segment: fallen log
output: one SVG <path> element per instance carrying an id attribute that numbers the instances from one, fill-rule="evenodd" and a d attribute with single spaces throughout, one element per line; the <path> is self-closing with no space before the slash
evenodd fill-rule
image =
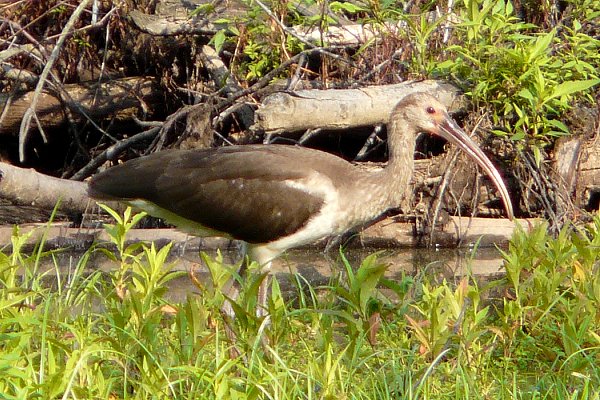
<path id="1" fill-rule="evenodd" d="M 143 112 L 147 112 L 155 106 L 160 98 L 160 89 L 154 77 L 131 77 L 99 83 L 95 82 L 91 83 L 73 84 L 64 85 L 66 103 L 64 105 L 60 99 L 48 92 L 41 92 L 36 109 L 37 120 L 46 128 L 55 128 L 68 121 L 64 110 L 65 105 L 71 110 L 72 117 L 76 122 L 84 120 L 85 116 L 93 118 L 109 119 L 113 118 L 122 121 L 129 120 Z M 0 115 L 5 115 L 0 126 L 0 135 L 8 135 L 17 136 L 21 122 L 31 103 L 33 91 L 14 96 L 8 102 L 10 94 L 0 92 Z"/>
<path id="2" fill-rule="evenodd" d="M 293 35 L 316 45 L 331 46 L 356 46 L 364 44 L 372 40 L 382 37 L 382 33 L 398 35 L 401 32 L 407 30 L 407 24 L 404 20 L 399 22 L 388 24 L 356 24 L 337 26 L 330 26 L 324 30 L 318 26 L 294 26 L 289 29 L 295 34 Z"/>
<path id="3" fill-rule="evenodd" d="M 573 198 L 575 206 L 588 211 L 598 210 L 600 203 L 600 138 L 597 136 L 590 140 L 586 140 L 580 137 L 572 137 L 557 141 L 554 153 L 553 168 L 555 172 L 557 184 L 566 194 L 569 198 Z"/>
<path id="4" fill-rule="evenodd" d="M 15 204 L 26 205 L 48 210 L 53 210 L 58 203 L 58 209 L 70 213 L 82 214 L 88 207 L 89 201 L 87 194 L 87 184 L 83 182 L 61 179 L 39 173 L 32 169 L 21 168 L 0 162 L 0 197 L 8 200 Z"/>
<path id="5" fill-rule="evenodd" d="M 198 16 L 191 18 L 184 16 L 170 15 L 172 16 L 146 14 L 138 10 L 133 10 L 128 14 L 134 26 L 143 32 L 155 36 L 169 36 L 185 34 L 211 35 L 222 29 L 226 28 L 226 24 L 214 24 L 210 19 Z"/>
<path id="6" fill-rule="evenodd" d="M 576 205 L 589 211 L 598 210 L 600 203 L 600 137 L 598 136 L 585 143 L 582 147 L 577 172 L 577 182 L 575 190 L 576 196 Z"/>
<path id="7" fill-rule="evenodd" d="M 441 247 L 472 247 L 476 242 L 481 247 L 506 246 L 517 226 L 527 230 L 535 223 L 535 219 L 523 219 L 512 221 L 502 219 L 451 217 L 447 223 L 439 229 L 437 244 Z M 50 246 L 63 246 L 67 244 L 79 248 L 84 248 L 86 243 L 90 244 L 95 241 L 109 241 L 108 233 L 102 228 L 71 227 L 65 224 L 21 224 L 20 233 L 33 232 L 27 243 L 34 245 L 43 237 L 48 241 Z M 413 224 L 409 222 L 400 222 L 386 219 L 373 225 L 360 233 L 359 240 L 353 241 L 350 247 L 393 247 L 414 248 L 418 244 L 413 232 Z M 175 229 L 130 229 L 127 238 L 131 242 L 141 241 L 166 243 L 173 242 L 176 246 L 185 247 L 191 250 L 207 250 L 235 248 L 234 241 L 220 237 L 210 238 L 197 238 L 181 232 Z M 13 226 L 0 226 L 0 247 L 9 244 L 13 231 Z M 321 243 L 309 245 L 303 248 L 323 248 L 325 243 Z"/>
<path id="8" fill-rule="evenodd" d="M 451 111 L 458 109 L 460 102 L 459 89 L 450 84 L 438 81 L 430 80 L 380 86 L 371 86 L 357 89 L 331 90 L 303 90 L 292 93 L 277 93 L 267 96 L 255 113 L 255 123 L 251 129 L 269 134 L 300 131 L 312 129 L 337 130 L 382 124 L 387 123 L 393 107 L 406 95 L 416 92 L 426 92 L 435 96 Z"/>

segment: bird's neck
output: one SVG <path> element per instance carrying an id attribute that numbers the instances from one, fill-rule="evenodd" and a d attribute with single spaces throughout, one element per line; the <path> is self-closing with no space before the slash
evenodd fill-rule
<path id="1" fill-rule="evenodd" d="M 388 147 L 389 159 L 387 167 L 381 173 L 382 184 L 387 186 L 391 197 L 390 201 L 395 202 L 397 206 L 405 197 L 409 195 L 409 185 L 413 175 L 414 165 L 414 152 L 416 141 L 416 134 L 410 124 L 404 118 L 397 118 L 391 120 L 388 126 Z"/>

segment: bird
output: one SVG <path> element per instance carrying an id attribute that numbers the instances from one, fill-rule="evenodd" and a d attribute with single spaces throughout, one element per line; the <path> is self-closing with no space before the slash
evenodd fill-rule
<path id="1" fill-rule="evenodd" d="M 398 207 L 409 194 L 409 187 L 414 168 L 414 153 L 417 135 L 423 132 L 439 136 L 459 147 L 489 175 L 503 200 L 508 218 L 513 219 L 513 210 L 508 191 L 499 172 L 482 150 L 449 115 L 447 109 L 432 95 L 420 92 L 404 96 L 393 109 L 387 124 L 388 162 L 386 167 L 378 171 L 366 171 L 343 159 L 330 153 L 298 146 L 270 144 L 239 145 L 193 150 L 171 149 L 133 159 L 96 174 L 89 182 L 88 192 L 91 197 L 100 200 L 120 201 L 167 221 L 183 231 L 198 236 L 218 236 L 240 240 L 245 244 L 248 259 L 259 263 L 262 272 L 268 273 L 272 261 L 288 249 L 308 244 L 364 226 L 392 208 Z M 260 287 L 258 305 L 264 309 L 268 282 Z"/>

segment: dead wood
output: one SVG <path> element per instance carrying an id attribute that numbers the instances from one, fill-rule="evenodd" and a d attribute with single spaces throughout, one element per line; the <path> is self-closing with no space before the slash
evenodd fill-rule
<path id="1" fill-rule="evenodd" d="M 109 160 L 117 160 L 121 153 L 125 152 L 128 149 L 135 144 L 141 141 L 151 140 L 155 138 L 160 131 L 160 127 L 153 127 L 146 131 L 137 134 L 129 138 L 122 140 L 111 146 L 95 157 L 84 167 L 71 177 L 72 180 L 82 180 L 90 176 L 104 163 Z"/>
<path id="2" fill-rule="evenodd" d="M 525 230 L 534 223 L 535 219 L 521 219 L 513 221 L 506 219 L 474 218 L 467 217 L 450 217 L 445 223 L 437 225 L 436 229 L 433 235 L 433 243 L 441 247 L 470 247 L 476 245 L 483 247 L 497 246 L 506 246 L 512 235 L 516 226 L 520 226 Z M 367 247 L 415 247 L 422 244 L 414 233 L 414 222 L 401 221 L 403 217 L 390 217 L 371 226 L 361 233 L 361 243 Z"/>
<path id="3" fill-rule="evenodd" d="M 248 11 L 248 7 L 238 1 L 220 1 L 215 3 L 209 13 L 198 13 L 190 18 L 189 14 L 195 9 L 187 6 L 184 13 L 182 8 L 165 7 L 153 15 L 144 13 L 138 10 L 132 10 L 129 14 L 129 18 L 135 27 L 145 33 L 155 36 L 171 36 L 185 34 L 190 34 L 210 36 L 223 29 L 227 29 L 229 24 L 215 21 L 231 20 L 244 15 Z M 401 21 L 394 23 L 358 24 L 342 16 L 333 13 L 328 8 L 324 11 L 332 21 L 325 30 L 317 24 L 310 26 L 282 26 L 282 28 L 298 39 L 305 43 L 320 46 L 357 46 L 382 37 L 382 31 L 387 35 L 400 35 L 408 29 L 407 21 Z M 314 5 L 297 1 L 294 7 L 296 11 L 303 15 L 310 17 L 322 16 L 324 10 Z M 257 3 L 276 23 L 281 22 L 264 3 Z M 434 21 L 440 18 L 439 13 L 431 12 L 427 17 L 429 21 Z M 457 17 L 451 13 L 447 20 L 457 23 Z"/>
<path id="4" fill-rule="evenodd" d="M 398 33 L 405 30 L 407 26 L 406 22 L 400 21 L 392 25 L 388 24 L 384 26 L 380 24 L 354 24 L 338 26 L 330 26 L 325 30 L 319 28 L 314 26 L 295 26 L 290 28 L 296 37 L 302 38 L 304 41 L 316 44 L 322 44 L 328 46 L 357 46 L 382 36 L 381 31 L 386 32 L 386 35 Z"/>
<path id="5" fill-rule="evenodd" d="M 556 152 L 555 157 L 555 165 L 569 166 L 577 161 L 576 168 L 575 177 L 570 179 L 570 168 L 563 167 L 559 168 L 559 173 L 566 185 L 567 189 L 571 189 L 575 194 L 574 199 L 575 205 L 580 208 L 588 211 L 597 210 L 600 202 L 600 136 L 597 136 L 592 139 L 587 141 L 582 141 L 576 152 L 574 151 L 569 152 L 564 148 L 575 147 L 574 144 L 580 142 L 580 140 L 573 139 L 574 143 L 569 146 L 568 142 L 561 145 L 562 150 Z"/>
<path id="6" fill-rule="evenodd" d="M 228 96 L 243 89 L 237 81 L 227 68 L 225 64 L 221 59 L 216 51 L 210 46 L 205 45 L 201 47 L 200 58 L 213 81 L 222 93 Z"/>
<path id="7" fill-rule="evenodd" d="M 106 119 L 129 120 L 142 113 L 146 113 L 157 105 L 159 88 L 153 77 L 130 77 L 101 83 L 73 84 L 64 85 L 65 95 L 68 100 L 64 106 L 57 97 L 45 91 L 40 94 L 36 110 L 37 120 L 46 128 L 55 128 L 66 122 L 67 118 L 64 107 L 69 108 L 75 121 L 81 121 L 86 117 L 98 119 Z M 0 93 L 0 114 L 5 114 L 0 127 L 0 135 L 18 135 L 20 124 L 31 104 L 33 92 L 13 96 L 12 101 L 8 102 L 9 93 Z M 10 107 L 7 111 L 4 107 Z"/>
<path id="8" fill-rule="evenodd" d="M 220 0 L 209 3 L 201 1 L 176 3 L 172 2 L 160 2 L 155 15 L 147 14 L 137 10 L 132 10 L 129 14 L 129 18 L 136 28 L 151 35 L 160 36 L 169 36 L 185 34 L 206 35 L 211 35 L 222 29 L 227 29 L 228 23 L 218 21 L 232 20 L 247 15 L 248 7 L 240 1 L 232 0 Z M 328 8 L 324 10 L 319 6 L 296 0 L 292 2 L 294 10 L 304 16 L 315 17 L 320 16 L 325 12 L 334 24 L 349 25 L 353 24 L 349 19 L 334 13 Z M 206 12 L 195 12 L 196 7 L 206 6 Z M 195 14 L 190 18 L 191 13 Z M 300 33 L 300 29 L 295 29 Z"/>
<path id="9" fill-rule="evenodd" d="M 582 204 L 576 204 L 576 200 L 577 194 L 574 198 L 573 194 L 579 193 L 576 189 L 577 183 L 577 174 L 582 148 L 582 138 L 578 137 L 571 138 L 561 138 L 555 143 L 552 170 L 552 176 L 559 194 L 558 198 L 562 201 L 567 202 L 559 207 L 571 210 L 568 218 L 574 218 L 573 211 L 575 207 L 584 208 Z"/>
<path id="10" fill-rule="evenodd" d="M 43 129 L 36 113 L 39 100 L 45 86 L 55 63 L 57 61 L 62 48 L 74 25 L 78 20 L 91 0 L 83 0 L 78 5 L 71 15 L 63 27 L 62 32 L 55 44 L 50 55 L 46 61 L 43 69 L 40 75 L 35 89 L 32 93 L 29 105 L 23 114 L 22 120 L 20 124 L 19 133 L 19 158 L 22 163 L 25 158 L 25 147 L 29 130 L 33 121 L 37 121 L 40 132 L 44 137 Z"/>
<path id="11" fill-rule="evenodd" d="M 87 193 L 87 184 L 83 182 L 61 179 L 39 173 L 32 169 L 24 169 L 0 162 L 0 197 L 8 200 L 15 204 L 38 207 L 42 209 L 51 210 L 59 203 L 58 209 L 65 212 L 81 214 L 88 208 L 89 200 Z"/>
<path id="12" fill-rule="evenodd" d="M 213 34 L 220 29 L 206 18 L 198 18 L 176 17 L 166 18 L 161 15 L 154 15 L 146 14 L 138 10 L 133 10 L 128 14 L 135 27 L 145 33 L 156 36 L 169 36 L 183 34 Z"/>
<path id="13" fill-rule="evenodd" d="M 589 140 L 582 136 L 560 138 L 555 144 L 551 162 L 537 164 L 530 153 L 521 151 L 519 159 L 522 163 L 518 165 L 523 171 L 517 173 L 521 178 L 515 181 L 520 185 L 523 198 L 521 202 L 523 209 L 530 214 L 543 212 L 544 217 L 550 222 L 550 231 L 557 233 L 565 223 L 578 220 L 587 211 L 597 210 L 600 202 L 600 141 L 599 136 L 593 136 Z"/>
<path id="14" fill-rule="evenodd" d="M 523 219 L 512 221 L 501 219 L 451 217 L 437 232 L 435 238 L 438 245 L 445 247 L 455 247 L 458 242 L 463 247 L 470 247 L 477 243 L 482 247 L 499 246 L 506 246 L 517 224 L 526 230 L 536 221 L 532 219 L 528 220 Z M 20 226 L 20 233 L 34 232 L 28 240 L 29 244 L 34 245 L 45 235 L 47 241 L 51 247 L 64 247 L 66 243 L 74 247 L 83 248 L 95 241 L 110 241 L 105 229 L 95 228 L 75 228 L 62 224 L 57 223 L 50 226 L 43 224 L 24 224 Z M 413 233 L 413 223 L 395 218 L 387 218 L 371 226 L 360 233 L 359 240 L 351 242 L 350 246 L 409 248 L 415 247 L 418 243 Z M 143 241 L 152 241 L 173 242 L 177 247 L 184 246 L 189 249 L 200 249 L 204 250 L 236 248 L 232 240 L 218 237 L 210 238 L 200 238 L 192 237 L 175 229 L 130 229 L 128 233 L 127 239 L 132 242 Z M 13 228 L 0 225 L 0 246 L 9 244 Z M 322 247 L 323 243 L 307 245 L 306 248 Z"/>
<path id="15" fill-rule="evenodd" d="M 416 92 L 426 92 L 438 97 L 441 103 L 451 110 L 456 110 L 459 103 L 459 90 L 451 84 L 431 80 L 425 81 L 403 83 L 394 85 L 373 86 L 356 89 L 334 90 L 304 90 L 291 93 L 277 93 L 266 97 L 256 112 L 254 130 L 263 131 L 268 134 L 318 129 L 339 130 L 353 127 L 370 126 L 386 123 L 393 108 L 404 96 Z"/>

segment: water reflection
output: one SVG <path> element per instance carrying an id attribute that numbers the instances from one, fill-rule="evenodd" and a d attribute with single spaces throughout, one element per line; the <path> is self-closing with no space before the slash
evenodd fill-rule
<path id="1" fill-rule="evenodd" d="M 470 271 L 474 276 L 483 278 L 494 277 L 503 274 L 502 260 L 499 251 L 494 248 L 479 248 L 475 253 L 470 249 L 392 249 L 380 250 L 380 260 L 389 265 L 385 275 L 389 279 L 399 280 L 405 275 L 425 275 L 439 281 L 443 279 L 456 282 Z M 284 292 L 293 291 L 293 283 L 290 277 L 297 273 L 314 287 L 327 284 L 332 277 L 344 270 L 336 252 L 325 253 L 317 250 L 291 250 L 275 261 L 272 270 L 277 277 Z M 209 283 L 209 275 L 197 251 L 172 251 L 168 262 L 173 263 L 174 270 L 183 271 L 192 271 L 199 280 Z M 60 253 L 53 263 L 50 259 L 43 268 L 50 276 L 56 273 L 55 265 L 60 265 L 60 275 L 67 276 L 83 255 L 74 253 Z M 200 292 L 186 275 L 170 282 L 169 298 L 174 301 L 180 301 L 190 294 Z M 116 264 L 98 251 L 89 258 L 86 271 L 99 270 L 107 272 L 116 268 Z M 348 249 L 344 254 L 356 269 L 366 256 L 378 249 Z M 235 249 L 222 253 L 226 263 L 233 264 L 239 256 Z M 209 255 L 215 256 L 217 251 L 208 251 Z"/>

